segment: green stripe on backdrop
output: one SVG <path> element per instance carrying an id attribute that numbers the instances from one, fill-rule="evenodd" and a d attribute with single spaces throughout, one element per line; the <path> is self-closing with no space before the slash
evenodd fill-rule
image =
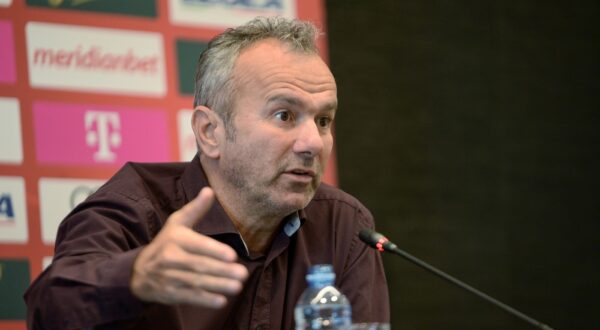
<path id="1" fill-rule="evenodd" d="M 29 262 L 27 260 L 11 259 L 0 259 L 0 320 L 24 320 L 26 316 L 26 308 L 22 297 L 30 282 Z"/>
<path id="2" fill-rule="evenodd" d="M 152 0 L 129 0 L 125 1 L 121 0 L 104 0 L 100 1 L 96 0 L 27 0 L 27 5 L 32 6 L 45 7 L 55 9 L 60 9 L 86 11 L 120 14 L 136 16 L 153 17 L 157 17 L 156 2 Z"/>
<path id="3" fill-rule="evenodd" d="M 197 62 L 199 55 L 207 46 L 207 44 L 202 42 L 189 40 L 177 40 L 176 44 L 177 52 L 178 81 L 179 85 L 179 93 L 186 95 L 193 95 L 194 91 L 194 80 Z"/>

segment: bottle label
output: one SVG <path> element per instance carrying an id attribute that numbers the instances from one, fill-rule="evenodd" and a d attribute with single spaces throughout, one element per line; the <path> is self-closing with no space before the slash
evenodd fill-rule
<path id="1" fill-rule="evenodd" d="M 351 323 L 351 312 L 349 306 L 338 306 L 316 305 L 306 306 L 303 311 L 305 323 L 306 329 L 316 330 L 317 329 L 350 329 Z"/>

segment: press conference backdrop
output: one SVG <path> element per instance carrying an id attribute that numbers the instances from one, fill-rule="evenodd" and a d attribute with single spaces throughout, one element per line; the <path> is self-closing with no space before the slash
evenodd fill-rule
<path id="1" fill-rule="evenodd" d="M 372 210 L 380 229 L 404 249 L 558 329 L 600 329 L 600 197 L 600 136 L 600 2 L 592 1 L 487 0 L 483 1 L 388 0 L 369 1 L 327 0 L 331 66 L 338 83 L 339 113 L 336 125 L 340 187 L 359 197 Z M 393 329 L 535 329 L 528 325 L 394 256 L 385 256 L 386 269 L 391 288 Z"/>
<path id="2" fill-rule="evenodd" d="M 264 0 L 236 1 L 214 0 L 87 0 L 0 0 L 0 330 L 25 329 L 25 308 L 22 295 L 27 286 L 51 261 L 56 231 L 60 221 L 72 208 L 94 191 L 126 161 L 156 162 L 190 160 L 195 153 L 195 143 L 190 124 L 195 66 L 198 56 L 210 38 L 228 27 L 241 24 L 256 16 L 280 15 L 311 20 L 325 30 L 322 0 Z M 334 160 L 326 171 L 326 181 L 336 184 Z M 326 57 L 326 39 L 321 39 L 319 46 L 322 55 Z"/>

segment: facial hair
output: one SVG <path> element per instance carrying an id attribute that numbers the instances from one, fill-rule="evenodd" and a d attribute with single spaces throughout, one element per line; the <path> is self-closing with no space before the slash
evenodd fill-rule
<path id="1" fill-rule="evenodd" d="M 274 170 L 271 176 L 267 176 L 263 181 L 253 181 L 252 178 L 258 178 L 263 176 L 256 173 L 257 168 L 250 166 L 249 162 L 252 158 L 247 151 L 242 151 L 223 163 L 222 169 L 223 177 L 235 191 L 234 192 L 243 203 L 257 214 L 261 214 L 265 216 L 278 216 L 283 217 L 306 206 L 313 196 L 320 182 L 322 170 L 320 163 L 316 162 L 314 158 L 303 158 L 292 161 L 282 161 L 280 165 Z M 277 200 L 275 194 L 279 193 L 275 190 L 282 185 L 278 181 L 283 173 L 295 167 L 294 164 L 299 167 L 306 168 L 312 168 L 315 172 L 315 176 L 308 188 L 302 184 L 293 184 L 288 188 L 296 192 L 300 192 L 305 191 L 306 200 L 303 205 L 290 205 Z"/>

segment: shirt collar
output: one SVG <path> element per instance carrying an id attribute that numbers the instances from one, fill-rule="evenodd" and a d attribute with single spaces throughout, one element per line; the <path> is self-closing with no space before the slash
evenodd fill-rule
<path id="1" fill-rule="evenodd" d="M 283 230 L 285 234 L 289 237 L 293 236 L 298 230 L 300 228 L 301 224 L 300 216 L 298 212 L 295 212 L 286 217 L 285 221 L 285 225 L 283 226 Z"/>

